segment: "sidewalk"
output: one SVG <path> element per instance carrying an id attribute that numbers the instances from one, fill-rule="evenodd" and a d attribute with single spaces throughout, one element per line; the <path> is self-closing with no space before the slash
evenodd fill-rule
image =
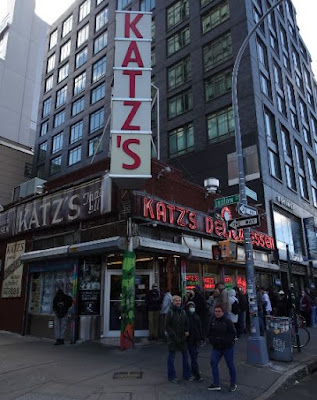
<path id="1" fill-rule="evenodd" d="M 152 344 L 136 345 L 135 349 L 123 352 L 116 347 L 102 344 L 101 341 L 89 342 L 74 345 L 54 346 L 51 340 L 29 337 L 1 331 L 0 336 L 0 400 L 150 400 L 195 400 L 206 399 L 265 400 L 279 388 L 289 383 L 289 379 L 298 379 L 299 375 L 308 373 L 309 364 L 317 369 L 317 328 L 311 328 L 311 343 L 299 353 L 294 350 L 294 361 L 286 363 L 272 361 L 269 367 L 255 367 L 246 364 L 246 337 L 240 337 L 236 344 L 237 392 L 229 393 L 228 370 L 221 360 L 220 373 L 222 392 L 210 392 L 206 390 L 212 381 L 209 360 L 211 346 L 207 345 L 200 348 L 199 363 L 204 381 L 200 383 L 182 381 L 180 384 L 173 384 L 167 381 L 166 372 L 167 346 L 161 342 Z M 181 358 L 178 353 L 176 363 L 177 372 L 181 373 Z"/>

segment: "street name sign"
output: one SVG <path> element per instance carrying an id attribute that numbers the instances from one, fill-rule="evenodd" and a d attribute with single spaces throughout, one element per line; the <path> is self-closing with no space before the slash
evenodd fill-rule
<path id="1" fill-rule="evenodd" d="M 243 203 L 238 203 L 236 209 L 239 214 L 243 216 L 255 216 L 258 214 L 257 209 L 248 205 L 242 204 Z"/>
<path id="2" fill-rule="evenodd" d="M 260 220 L 259 215 L 257 215 L 253 217 L 243 217 L 231 220 L 228 221 L 228 228 L 231 230 L 236 230 L 238 229 L 252 227 L 260 225 Z"/>
<path id="3" fill-rule="evenodd" d="M 221 198 L 215 199 L 214 202 L 214 207 L 221 207 L 238 203 L 239 201 L 239 194 L 235 194 L 233 195 Z"/>
<path id="4" fill-rule="evenodd" d="M 246 186 L 245 190 L 246 192 L 246 196 L 247 196 L 252 199 L 256 201 L 257 201 L 258 197 L 257 193 L 248 187 Z"/>

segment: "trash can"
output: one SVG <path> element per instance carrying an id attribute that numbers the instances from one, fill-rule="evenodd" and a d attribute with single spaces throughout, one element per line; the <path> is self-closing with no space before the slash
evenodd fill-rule
<path id="1" fill-rule="evenodd" d="M 269 358 L 272 360 L 289 362 L 293 360 L 292 335 L 291 334 L 291 322 L 290 318 L 286 317 L 282 317 L 266 316 L 266 335 Z"/>
<path id="2" fill-rule="evenodd" d="M 94 316 L 80 316 L 79 319 L 79 340 L 87 341 L 90 340 L 95 340 L 100 338 L 100 318 L 99 314 Z"/>

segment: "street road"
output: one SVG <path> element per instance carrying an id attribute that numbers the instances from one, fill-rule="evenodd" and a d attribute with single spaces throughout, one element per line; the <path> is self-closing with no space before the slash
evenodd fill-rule
<path id="1" fill-rule="evenodd" d="M 317 372 L 313 373 L 315 374 L 310 375 L 305 378 L 300 382 L 290 387 L 284 392 L 277 394 L 270 398 L 270 400 L 297 400 L 316 399 L 317 387 Z"/>

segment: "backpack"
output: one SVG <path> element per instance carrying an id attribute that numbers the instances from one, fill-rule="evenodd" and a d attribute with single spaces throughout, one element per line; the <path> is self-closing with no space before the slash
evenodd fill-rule
<path id="1" fill-rule="evenodd" d="M 237 301 L 233 301 L 235 302 L 233 303 L 231 308 L 231 312 L 236 315 L 239 314 L 240 310 L 239 303 Z"/>

